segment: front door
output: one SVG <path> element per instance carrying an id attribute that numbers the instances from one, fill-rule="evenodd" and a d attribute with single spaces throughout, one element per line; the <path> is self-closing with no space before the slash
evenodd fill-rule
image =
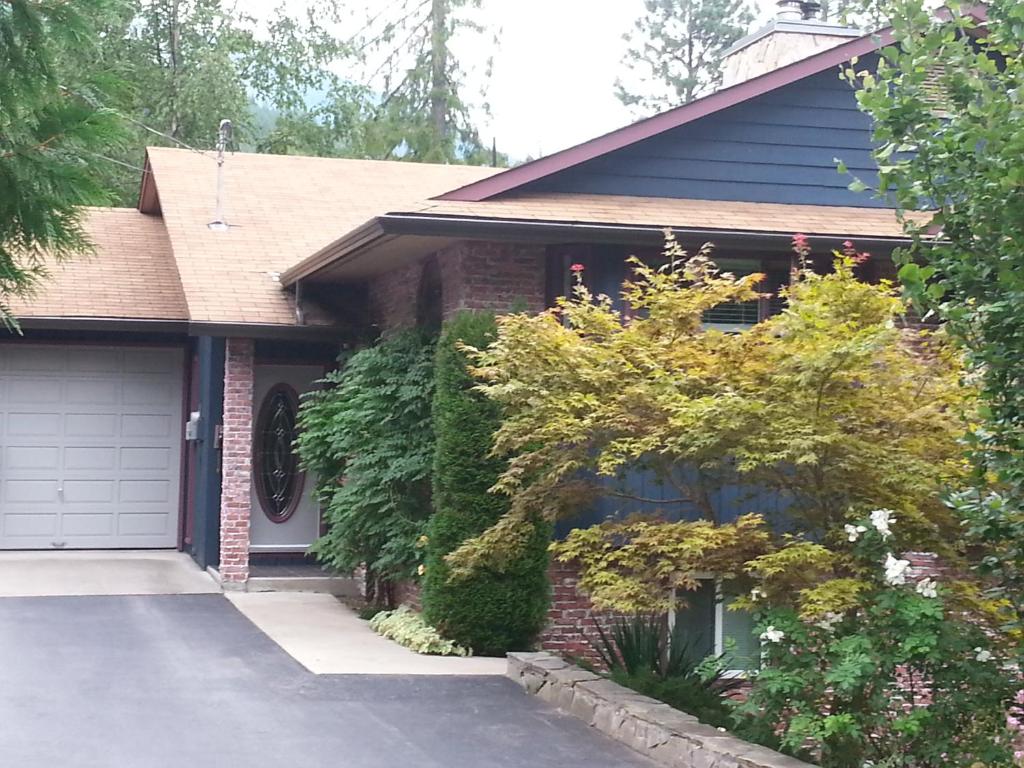
<path id="1" fill-rule="evenodd" d="M 315 478 L 300 470 L 291 443 L 293 438 L 299 395 L 313 388 L 315 382 L 323 376 L 325 370 L 318 365 L 256 365 L 254 388 L 254 432 L 253 437 L 251 539 L 250 549 L 254 552 L 303 552 L 319 537 L 320 521 L 319 508 L 314 496 Z"/>

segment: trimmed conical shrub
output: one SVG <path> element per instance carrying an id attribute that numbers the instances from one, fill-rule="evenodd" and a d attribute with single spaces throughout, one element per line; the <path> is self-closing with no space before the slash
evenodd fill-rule
<path id="1" fill-rule="evenodd" d="M 493 435 L 501 419 L 496 405 L 474 390 L 465 355 L 458 347 L 459 342 L 479 348 L 487 345 L 497 333 L 493 315 L 482 313 L 462 313 L 446 323 L 437 347 L 433 412 L 436 443 L 433 477 L 434 512 L 429 525 L 426 564 L 422 596 L 425 618 L 445 636 L 479 654 L 492 655 L 529 648 L 544 625 L 550 594 L 547 571 L 551 526 L 539 522 L 530 541 L 519 556 L 502 565 L 501 571 L 482 568 L 470 577 L 453 582 L 443 556 L 494 524 L 508 508 L 507 498 L 487 492 L 503 469 L 503 461 L 489 456 Z"/>

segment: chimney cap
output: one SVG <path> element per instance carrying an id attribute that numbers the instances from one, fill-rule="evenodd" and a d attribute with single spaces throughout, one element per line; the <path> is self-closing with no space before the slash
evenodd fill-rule
<path id="1" fill-rule="evenodd" d="M 777 18 L 781 20 L 817 20 L 821 11 L 821 3 L 817 0 L 777 0 L 778 11 Z"/>

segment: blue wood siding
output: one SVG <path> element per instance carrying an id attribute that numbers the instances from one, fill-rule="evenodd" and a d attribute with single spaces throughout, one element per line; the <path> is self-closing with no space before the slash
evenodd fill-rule
<path id="1" fill-rule="evenodd" d="M 560 540 L 573 528 L 584 528 L 610 520 L 621 520 L 632 514 L 642 514 L 656 516 L 670 521 L 697 520 L 702 517 L 700 510 L 693 504 L 666 502 L 679 496 L 678 491 L 662 482 L 652 472 L 643 470 L 630 470 L 621 478 L 609 479 L 604 483 L 611 489 L 626 490 L 629 494 L 646 499 L 660 499 L 664 501 L 640 501 L 605 495 L 576 516 L 559 521 L 555 533 Z M 785 530 L 789 527 L 786 517 L 787 501 L 776 491 L 740 482 L 726 484 L 709 494 L 718 521 L 724 523 L 735 521 L 740 515 L 757 513 L 763 515 L 775 530 Z"/>
<path id="2" fill-rule="evenodd" d="M 847 187 L 855 175 L 870 185 L 877 184 L 877 172 L 871 156 L 871 120 L 858 109 L 853 90 L 831 69 L 535 182 L 527 190 L 718 200 L 873 207 L 887 206 L 867 193 L 852 193 Z M 851 172 L 844 176 L 837 171 L 835 157 L 843 160 Z M 859 66 L 874 66 L 865 58 Z"/>

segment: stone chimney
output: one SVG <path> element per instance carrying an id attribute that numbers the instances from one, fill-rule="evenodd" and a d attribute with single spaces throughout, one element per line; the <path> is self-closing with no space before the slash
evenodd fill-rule
<path id="1" fill-rule="evenodd" d="M 725 52 L 723 62 L 723 87 L 734 85 L 803 59 L 863 35 L 861 30 L 823 21 L 818 18 L 821 8 L 820 3 L 813 0 L 778 0 L 779 10 L 775 19 L 762 28 L 738 41 Z"/>

